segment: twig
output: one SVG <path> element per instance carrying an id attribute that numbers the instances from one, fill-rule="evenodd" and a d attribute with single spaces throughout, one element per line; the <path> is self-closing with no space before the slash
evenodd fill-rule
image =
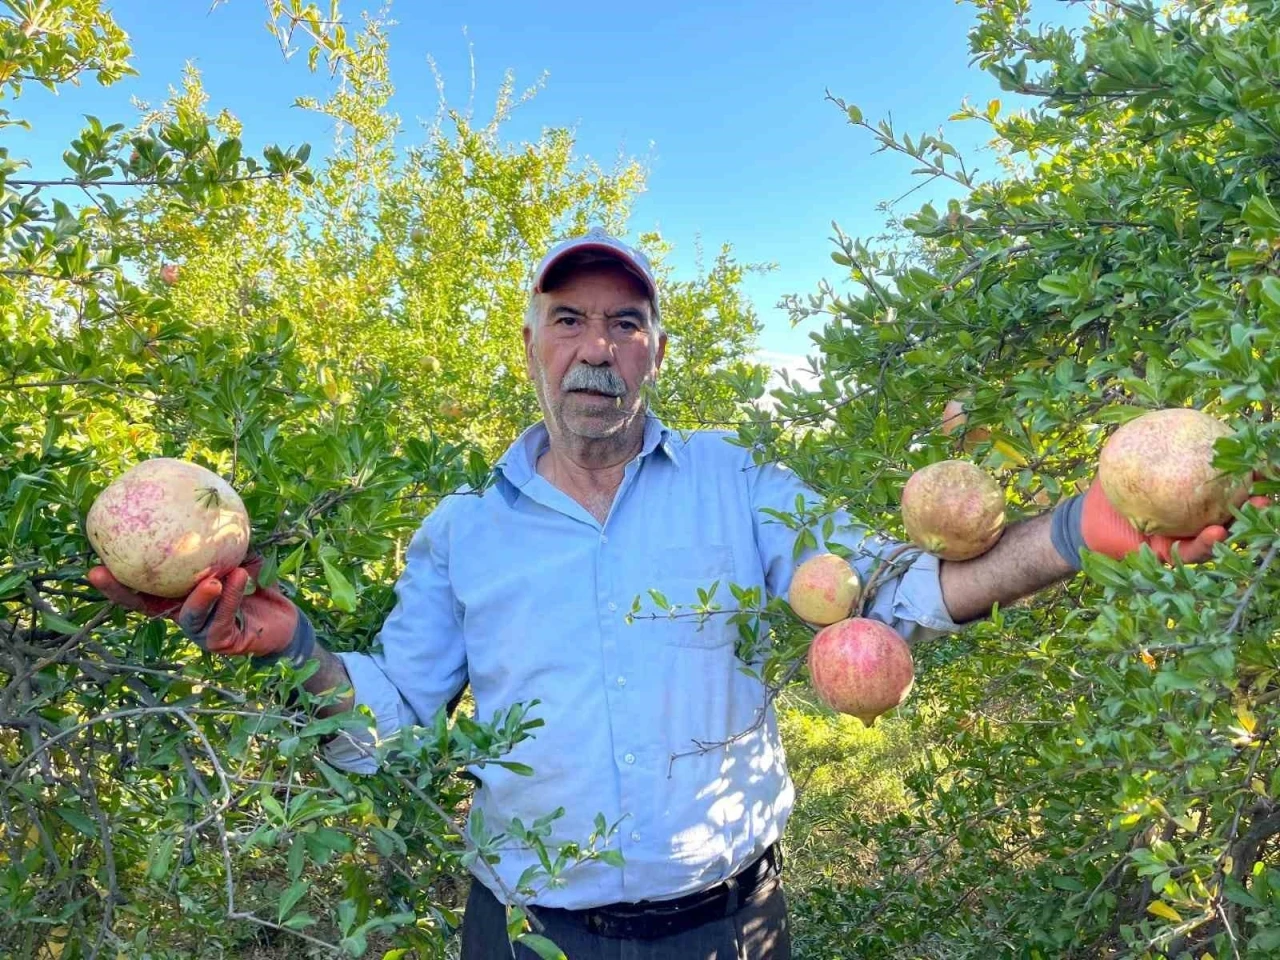
<path id="1" fill-rule="evenodd" d="M 805 664 L 805 657 L 797 657 L 775 684 L 766 687 L 764 703 L 757 708 L 752 724 L 722 741 L 705 741 L 694 739 L 695 749 L 669 754 L 668 779 L 672 776 L 673 767 L 676 760 L 685 757 L 704 754 L 730 745 L 745 738 L 762 727 L 768 714 L 769 708 L 783 688 L 787 686 Z"/>
<path id="2" fill-rule="evenodd" d="M 911 552 L 918 554 L 923 552 L 920 548 L 910 543 L 900 545 L 884 557 L 871 576 L 864 588 L 859 611 L 864 617 L 880 588 L 884 583 L 901 575 L 917 557 L 912 557 L 911 561 L 898 567 L 897 563 L 898 559 Z"/>
<path id="3" fill-rule="evenodd" d="M 89 187 L 116 186 L 141 188 L 155 186 L 184 186 L 186 181 L 176 178 L 155 178 L 128 180 L 109 180 L 64 178 L 59 180 L 25 180 L 11 179 L 3 181 L 5 185 L 24 187 L 41 188 L 67 186 L 84 188 Z M 218 179 L 206 182 L 221 184 L 278 178 L 280 174 L 267 172 Z"/>
<path id="4" fill-rule="evenodd" d="M 105 381 L 99 378 L 66 378 L 57 380 L 16 382 L 0 383 L 0 391 L 10 390 L 38 389 L 65 386 L 72 386 L 95 385 L 140 400 L 151 403 L 162 403 L 161 398 L 146 396 Z"/>
<path id="5" fill-rule="evenodd" d="M 531 907 L 527 901 L 508 888 L 504 881 L 465 830 L 458 826 L 451 815 L 436 801 L 409 779 L 396 771 L 388 771 L 411 793 L 427 806 L 446 823 L 454 825 L 467 851 L 477 854 L 476 860 L 484 866 L 503 894 L 505 903 L 509 906 L 518 906 L 523 910 L 535 932 L 540 933 L 544 932 L 544 926 L 535 916 Z M 364 744 L 344 732 L 343 737 L 344 742 L 351 744 L 367 758 L 377 760 L 376 755 Z"/>
<path id="6" fill-rule="evenodd" d="M 1280 552 L 1280 541 L 1276 541 L 1271 546 L 1237 606 L 1226 628 L 1226 634 L 1235 633 L 1251 600 L 1266 572 Z"/>
<path id="7" fill-rule="evenodd" d="M 1222 921 L 1224 929 L 1231 945 L 1234 960 L 1240 960 L 1241 955 L 1239 951 L 1237 939 L 1230 922 L 1220 900 L 1215 906 L 1218 914 Z"/>
<path id="8" fill-rule="evenodd" d="M 1217 859 L 1214 872 L 1214 884 L 1221 888 L 1225 872 L 1225 862 L 1231 851 L 1238 835 L 1240 821 L 1246 799 L 1251 795 L 1250 787 L 1261 757 L 1269 741 L 1270 731 L 1261 736 L 1251 759 L 1248 770 L 1238 789 L 1240 794 L 1227 836 L 1224 841 L 1222 852 Z"/>
<path id="9" fill-rule="evenodd" d="M 262 918 L 250 912 L 228 910 L 228 919 L 248 921 L 271 929 L 298 937 L 307 942 L 336 954 L 345 954 L 345 950 L 333 944 L 320 939 L 299 930 L 293 929 Z"/>

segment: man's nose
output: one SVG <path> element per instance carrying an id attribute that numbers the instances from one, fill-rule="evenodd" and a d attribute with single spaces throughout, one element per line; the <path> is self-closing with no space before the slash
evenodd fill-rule
<path id="1" fill-rule="evenodd" d="M 580 358 L 583 362 L 597 366 L 611 363 L 613 359 L 613 345 L 609 337 L 607 329 L 592 325 L 581 343 Z"/>

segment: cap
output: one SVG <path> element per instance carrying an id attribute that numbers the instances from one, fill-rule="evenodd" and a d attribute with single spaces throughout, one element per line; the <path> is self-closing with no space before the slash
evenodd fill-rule
<path id="1" fill-rule="evenodd" d="M 601 227 L 594 227 L 585 234 L 560 242 L 545 255 L 535 272 L 532 289 L 534 293 L 544 292 L 543 287 L 549 273 L 567 257 L 589 252 L 613 257 L 641 280 L 650 296 L 656 299 L 657 295 L 656 281 L 652 266 L 644 254 L 607 233 Z"/>

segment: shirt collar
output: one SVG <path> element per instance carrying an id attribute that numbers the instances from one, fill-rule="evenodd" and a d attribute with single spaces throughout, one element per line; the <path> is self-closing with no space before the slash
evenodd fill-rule
<path id="1" fill-rule="evenodd" d="M 524 431 L 494 466 L 494 473 L 500 481 L 505 481 L 514 492 L 528 483 L 536 474 L 536 462 L 549 446 L 549 434 L 544 421 L 540 421 Z M 650 412 L 645 418 L 645 431 L 639 458 L 644 459 L 658 449 L 676 468 L 680 465 L 676 449 L 671 437 L 672 431 Z"/>

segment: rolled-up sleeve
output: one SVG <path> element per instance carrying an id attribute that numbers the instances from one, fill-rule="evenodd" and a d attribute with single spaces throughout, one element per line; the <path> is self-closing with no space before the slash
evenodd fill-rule
<path id="1" fill-rule="evenodd" d="M 352 683 L 357 706 L 366 706 L 375 718 L 374 730 L 348 730 L 325 745 L 326 758 L 336 766 L 355 773 L 375 773 L 377 765 L 371 753 L 377 739 L 388 739 L 403 727 L 429 721 L 466 683 L 466 661 L 461 614 L 448 577 L 446 525 L 435 513 L 417 530 L 408 547 L 405 568 L 394 588 L 397 601 L 378 634 L 374 653 L 339 653 Z"/>
<path id="2" fill-rule="evenodd" d="M 794 472 L 782 465 L 764 464 L 749 470 L 756 527 L 756 539 L 770 595 L 785 597 L 797 565 L 816 554 L 829 550 L 828 543 L 839 543 L 851 552 L 850 561 L 865 585 L 880 561 L 903 544 L 873 532 L 855 523 L 843 510 L 829 514 L 833 527 L 829 538 L 824 537 L 822 521 L 810 528 L 818 543 L 795 558 L 794 547 L 798 532 L 770 515 L 769 510 L 785 513 L 796 513 L 798 496 L 807 509 L 817 509 L 822 501 Z M 866 615 L 891 625 L 909 643 L 962 629 L 951 618 L 942 594 L 938 558 L 921 552 L 894 561 L 905 565 L 903 572 L 881 584 Z"/>

